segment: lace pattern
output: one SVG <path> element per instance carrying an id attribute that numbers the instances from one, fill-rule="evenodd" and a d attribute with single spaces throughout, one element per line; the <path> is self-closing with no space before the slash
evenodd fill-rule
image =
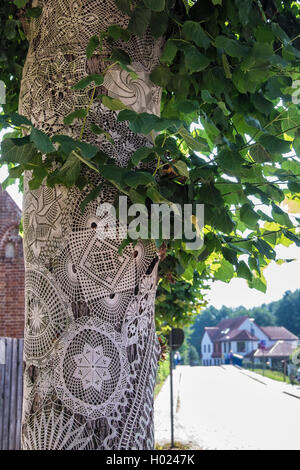
<path id="1" fill-rule="evenodd" d="M 158 262 L 155 245 L 139 242 L 134 248 L 131 244 L 119 255 L 119 241 L 101 240 L 97 237 L 97 228 L 100 222 L 97 212 L 100 203 L 113 201 L 117 192 L 105 184 L 99 197 L 87 205 L 83 214 L 79 206 L 90 190 L 89 185 L 81 191 L 76 188 L 68 189 L 58 186 L 53 189 L 43 186 L 37 190 L 28 190 L 28 174 L 25 179 L 24 212 L 24 246 L 26 269 L 26 315 L 24 361 L 23 449 L 152 449 L 154 444 L 152 409 L 156 370 L 160 347 L 155 333 L 154 308 Z M 63 118 L 75 109 L 86 107 L 90 100 L 91 88 L 75 91 L 71 87 L 89 73 L 102 73 L 107 66 L 105 59 L 110 56 L 110 46 L 104 41 L 102 54 L 98 51 L 91 60 L 87 60 L 85 51 L 89 38 L 107 29 L 111 23 L 126 27 L 130 19 L 118 10 L 113 0 L 35 0 L 35 6 L 42 6 L 42 16 L 32 19 L 28 28 L 30 47 L 24 70 L 20 98 L 20 113 L 31 119 L 35 126 L 52 136 L 60 132 L 79 138 L 81 124 L 75 121 L 71 126 L 65 126 Z M 154 41 L 148 32 L 141 38 L 133 38 L 127 43 L 117 43 L 131 56 L 138 79 L 132 80 L 128 74 L 117 67 L 109 68 L 103 85 L 97 92 L 121 99 L 129 107 L 137 111 L 159 114 L 160 100 L 160 89 L 150 82 L 149 73 L 159 62 L 162 40 Z M 106 108 L 96 100 L 89 114 L 83 140 L 96 145 L 121 165 L 126 165 L 133 152 L 141 146 L 149 145 L 147 138 L 132 133 L 126 123 L 117 122 L 117 113 Z M 108 131 L 114 140 L 115 146 L 101 136 L 96 136 L 89 130 L 92 123 Z M 83 173 L 94 184 L 99 184 L 103 179 L 85 169 Z"/>

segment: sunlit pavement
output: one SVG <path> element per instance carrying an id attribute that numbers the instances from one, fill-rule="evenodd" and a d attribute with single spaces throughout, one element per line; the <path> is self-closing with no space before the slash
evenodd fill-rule
<path id="1" fill-rule="evenodd" d="M 300 450 L 300 434 L 299 430 L 300 416 L 300 388 L 271 380 L 248 371 L 238 369 L 232 366 L 212 367 L 200 367 L 178 366 L 175 372 L 175 440 L 184 443 L 190 443 L 191 448 L 239 450 L 237 449 L 262 450 Z M 169 381 L 166 381 L 155 402 L 155 419 L 156 443 L 162 443 L 170 442 L 170 426 L 169 421 L 170 397 Z"/>

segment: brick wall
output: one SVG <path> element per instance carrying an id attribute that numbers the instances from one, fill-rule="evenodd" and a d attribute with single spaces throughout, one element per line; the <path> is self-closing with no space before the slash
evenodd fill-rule
<path id="1" fill-rule="evenodd" d="M 22 243 L 22 238 L 18 235 L 21 212 L 7 192 L 3 191 L 0 185 L 0 336 L 5 337 L 14 337 L 18 338 L 23 337 L 24 319 L 24 265 Z"/>

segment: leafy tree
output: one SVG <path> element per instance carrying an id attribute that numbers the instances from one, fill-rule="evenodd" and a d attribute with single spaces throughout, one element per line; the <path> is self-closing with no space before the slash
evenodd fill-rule
<path id="1" fill-rule="evenodd" d="M 134 366 L 138 360 L 147 362 L 149 392 L 145 396 L 150 397 L 154 367 L 140 344 L 154 344 L 153 324 L 145 333 L 143 314 L 153 301 L 153 280 L 156 275 L 157 259 L 149 264 L 143 276 L 138 268 L 135 285 L 124 294 L 121 283 L 130 281 L 130 270 L 114 283 L 116 267 L 125 259 L 138 258 L 153 245 L 127 238 L 112 249 L 89 247 L 84 236 L 97 226 L 95 214 L 99 202 L 112 202 L 120 193 L 149 208 L 155 203 L 192 204 L 192 225 L 199 231 L 201 222 L 196 211 L 197 204 L 205 204 L 205 245 L 197 250 L 189 249 L 187 238 L 166 240 L 161 232 L 152 236 L 161 255 L 163 241 L 167 244 L 167 256 L 160 268 L 163 284 L 174 280 L 200 284 L 211 278 L 229 282 L 232 277 L 246 278 L 250 287 L 266 291 L 263 269 L 276 257 L 276 245 L 300 244 L 297 218 L 287 213 L 297 213 L 300 204 L 299 111 L 296 86 L 299 78 L 299 3 L 294 1 L 214 0 L 122 0 L 108 0 L 105 15 L 101 9 L 103 2 L 92 0 L 85 4 L 69 0 L 46 2 L 26 0 L 13 0 L 1 6 L 1 36 L 6 57 L 0 62 L 0 73 L 7 85 L 7 103 L 1 116 L 1 128 L 10 131 L 1 145 L 1 163 L 11 167 L 5 186 L 25 173 L 25 191 L 24 235 L 27 272 L 27 349 L 25 375 L 33 388 L 38 391 L 43 376 L 55 377 L 54 418 L 65 422 L 70 407 L 81 414 L 81 431 L 92 448 L 128 446 L 96 431 L 111 428 L 112 422 L 103 422 L 99 406 L 92 409 L 86 398 L 79 407 L 78 385 L 71 387 L 74 376 L 66 378 L 58 364 L 71 353 L 66 339 L 63 347 L 60 334 L 72 335 L 72 326 L 89 323 L 96 336 L 99 312 L 107 317 L 107 305 L 117 306 L 125 316 L 129 296 L 135 295 L 142 303 L 130 302 L 130 313 L 135 312 L 135 319 L 114 322 L 114 328 L 125 328 L 129 335 L 127 356 Z M 67 279 L 59 303 L 63 318 L 50 334 L 49 350 L 63 348 L 55 366 L 49 355 L 39 357 L 41 344 L 38 338 L 47 321 L 51 295 L 46 299 L 34 298 L 35 286 L 49 282 L 58 292 L 60 275 Z M 36 419 L 44 420 L 48 397 L 25 402 L 24 441 L 28 447 L 39 448 Z M 24 70 L 20 104 L 21 115 L 16 113 L 22 65 L 27 44 L 21 25 L 29 38 L 29 53 Z M 123 399 L 116 434 L 126 435 L 128 409 Z M 105 294 L 96 296 L 92 286 L 100 277 L 105 285 Z M 83 397 L 101 386 L 82 381 Z M 132 378 L 130 403 L 134 403 L 139 382 Z M 149 446 L 149 426 L 137 448 Z M 121 81 L 131 85 L 127 97 L 120 92 Z M 102 268 L 92 274 L 91 255 Z M 177 219 L 175 213 L 171 219 L 173 235 Z M 61 268 L 59 255 L 68 251 Z M 162 95 L 160 117 L 158 111 L 160 91 Z M 124 370 L 129 370 L 128 359 L 124 358 Z M 78 379 L 81 370 L 79 365 L 74 373 Z M 183 291 L 180 283 L 172 292 Z M 50 194 L 54 195 L 54 204 L 49 203 Z M 179 305 L 185 313 L 190 309 Z"/>
<path id="2" fill-rule="evenodd" d="M 210 326 L 216 326 L 221 319 L 226 318 L 227 312 L 224 318 L 217 309 L 213 307 L 209 307 L 208 309 L 204 310 L 201 314 L 197 316 L 194 323 L 191 327 L 191 333 L 189 339 L 190 344 L 194 346 L 197 350 L 199 355 L 201 353 L 201 341 L 204 334 L 204 328 Z"/>
<path id="3" fill-rule="evenodd" d="M 298 336 L 300 336 L 300 291 L 298 290 L 293 293 L 289 291 L 286 292 L 283 298 L 277 303 L 277 307 L 275 311 L 276 321 L 277 325 L 283 326 Z"/>
<path id="4" fill-rule="evenodd" d="M 205 291 L 208 287 L 196 271 L 192 283 L 188 283 L 182 280 L 169 283 L 165 280 L 159 284 L 156 300 L 156 322 L 158 330 L 167 333 L 171 325 L 179 328 L 183 328 L 194 321 L 195 317 L 199 314 L 202 308 L 206 305 L 205 296 Z"/>
<path id="5" fill-rule="evenodd" d="M 199 365 L 200 361 L 199 359 L 199 355 L 196 348 L 192 345 L 189 348 L 188 353 L 189 365 L 194 366 L 195 366 Z"/>
<path id="6" fill-rule="evenodd" d="M 250 313 L 252 318 L 254 318 L 257 325 L 262 326 L 275 326 L 276 324 L 276 319 L 272 313 L 269 310 L 267 305 L 263 305 L 260 307 L 252 308 Z"/>

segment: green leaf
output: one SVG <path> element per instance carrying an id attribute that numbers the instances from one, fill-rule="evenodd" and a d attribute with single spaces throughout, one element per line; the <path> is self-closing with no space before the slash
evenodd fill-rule
<path id="1" fill-rule="evenodd" d="M 126 30 L 119 26 L 119 25 L 114 24 L 108 27 L 108 36 L 114 39 L 115 41 L 122 40 L 126 42 L 129 41 L 130 37 L 130 33 Z"/>
<path id="2" fill-rule="evenodd" d="M 181 121 L 170 120 L 159 117 L 153 114 L 147 113 L 137 113 L 132 110 L 127 109 L 122 111 L 118 114 L 118 121 L 129 121 L 129 127 L 133 132 L 142 134 L 147 135 L 153 130 L 157 132 L 160 132 L 171 127 L 176 132 L 177 128 L 181 125 Z"/>
<path id="3" fill-rule="evenodd" d="M 125 175 L 128 171 L 126 168 L 121 168 L 114 165 L 104 164 L 106 165 L 99 165 L 99 168 L 103 177 L 109 181 L 111 181 L 117 184 L 121 187 L 123 187 L 124 186 L 123 179 Z"/>
<path id="4" fill-rule="evenodd" d="M 130 21 L 128 25 L 128 31 L 138 36 L 142 36 L 146 31 L 151 19 L 151 9 L 147 9 L 141 5 L 138 5 L 134 10 L 131 17 Z"/>
<path id="5" fill-rule="evenodd" d="M 9 168 L 9 177 L 12 178 L 20 178 L 25 170 L 24 165 L 19 165 L 12 168 Z"/>
<path id="6" fill-rule="evenodd" d="M 287 171 L 290 172 L 294 175 L 300 175 L 300 162 L 293 160 L 284 160 L 281 166 L 283 167 L 281 168 Z"/>
<path id="7" fill-rule="evenodd" d="M 250 152 L 250 154 L 254 161 L 259 163 L 263 163 L 268 161 L 272 161 L 271 155 L 269 154 L 261 144 L 258 144 L 251 147 Z"/>
<path id="8" fill-rule="evenodd" d="M 164 12 L 159 12 L 159 13 L 152 11 L 150 23 L 150 29 L 152 34 L 155 39 L 157 39 L 163 36 L 167 29 L 168 25 L 169 18 L 167 14 Z"/>
<path id="9" fill-rule="evenodd" d="M 128 108 L 123 104 L 121 100 L 104 95 L 103 94 L 101 100 L 104 106 L 109 109 L 115 111 L 124 110 Z"/>
<path id="10" fill-rule="evenodd" d="M 222 168 L 229 174 L 236 174 L 240 173 L 242 164 L 246 161 L 242 158 L 238 152 L 234 151 L 227 150 L 225 149 L 218 154 L 218 162 L 221 167 Z"/>
<path id="11" fill-rule="evenodd" d="M 166 87 L 168 85 L 172 78 L 172 74 L 171 70 L 167 67 L 163 66 L 157 66 L 152 72 L 150 76 L 150 78 L 153 83 L 162 87 Z"/>
<path id="12" fill-rule="evenodd" d="M 161 62 L 166 62 L 164 63 L 170 64 L 172 63 L 177 53 L 178 49 L 177 42 L 173 40 L 169 40 L 167 41 L 160 59 Z"/>
<path id="13" fill-rule="evenodd" d="M 296 235 L 289 231 L 285 231 L 284 234 L 288 239 L 295 243 L 297 247 L 300 247 L 300 237 Z"/>
<path id="14" fill-rule="evenodd" d="M 12 19 L 8 19 L 5 24 L 4 33 L 5 38 L 10 41 L 14 40 L 16 38 L 17 30 L 16 31 L 17 24 L 16 20 Z"/>
<path id="15" fill-rule="evenodd" d="M 259 142 L 268 152 L 276 154 L 282 154 L 289 153 L 291 149 L 291 142 L 280 139 L 272 135 L 268 134 L 264 134 L 259 138 Z"/>
<path id="16" fill-rule="evenodd" d="M 226 36 L 218 36 L 215 41 L 216 47 L 222 49 L 224 49 L 227 54 L 232 57 L 240 58 L 240 59 L 246 56 L 249 52 L 250 48 L 240 43 L 240 41 L 235 40 L 227 38 Z"/>
<path id="17" fill-rule="evenodd" d="M 72 124 L 72 122 L 76 119 L 84 119 L 87 115 L 87 110 L 85 109 L 77 109 L 64 118 L 64 123 L 68 125 Z"/>
<path id="18" fill-rule="evenodd" d="M 172 164 L 178 171 L 179 175 L 183 176 L 187 178 L 189 177 L 189 172 L 187 164 L 183 161 L 180 160 L 173 163 Z"/>
<path id="19" fill-rule="evenodd" d="M 251 100 L 256 109 L 260 112 L 268 116 L 272 111 L 274 107 L 273 103 L 265 98 L 261 93 L 256 93 L 253 95 L 251 95 Z"/>
<path id="20" fill-rule="evenodd" d="M 23 126 L 29 126 L 31 127 L 33 125 L 31 121 L 26 118 L 26 117 L 21 115 L 17 113 L 12 113 L 10 117 L 10 122 L 11 120 L 12 125 L 19 127 Z"/>
<path id="21" fill-rule="evenodd" d="M 118 8 L 123 12 L 129 15 L 130 17 L 131 13 L 131 0 L 115 0 L 115 2 Z"/>
<path id="22" fill-rule="evenodd" d="M 28 136 L 20 139 L 5 139 L 1 144 L 1 159 L 3 162 L 12 163 L 24 164 L 32 161 L 37 154 L 37 150 L 34 144 L 29 141 Z"/>
<path id="23" fill-rule="evenodd" d="M 29 180 L 29 188 L 30 190 L 34 190 L 39 189 L 43 182 L 43 179 L 37 178 L 31 178 L 33 179 Z"/>
<path id="24" fill-rule="evenodd" d="M 132 163 L 136 166 L 137 165 L 142 161 L 146 159 L 153 153 L 153 149 L 151 148 L 146 147 L 142 147 L 135 151 L 131 158 Z"/>
<path id="25" fill-rule="evenodd" d="M 157 189 L 152 186 L 149 186 L 147 190 L 147 197 L 149 197 L 152 201 L 153 203 L 160 204 L 164 203 L 169 204 L 170 204 L 170 200 L 169 202 Z"/>
<path id="26" fill-rule="evenodd" d="M 189 147 L 193 150 L 197 152 L 200 152 L 207 148 L 202 143 L 198 141 L 191 135 L 189 131 L 187 131 L 184 127 L 180 128 L 178 132 L 179 134 L 185 141 L 188 146 Z"/>
<path id="27" fill-rule="evenodd" d="M 81 163 L 79 159 L 71 153 L 63 166 L 59 171 L 59 175 L 63 182 L 66 186 L 71 186 L 75 184 L 80 174 L 81 168 Z"/>
<path id="28" fill-rule="evenodd" d="M 37 18 L 41 16 L 42 10 L 40 7 L 33 7 L 35 8 L 31 8 L 26 11 L 26 16 L 29 18 Z"/>
<path id="29" fill-rule="evenodd" d="M 216 213 L 213 219 L 213 223 L 214 227 L 226 234 L 231 233 L 235 226 L 235 225 L 227 211 L 223 210 L 216 211 Z"/>
<path id="30" fill-rule="evenodd" d="M 131 188 L 129 191 L 129 195 L 130 199 L 133 204 L 145 204 L 146 196 L 146 194 L 144 188 L 141 192 L 141 190 L 137 191 Z"/>
<path id="31" fill-rule="evenodd" d="M 286 213 L 279 207 L 273 203 L 272 206 L 272 214 L 274 221 L 281 225 L 291 228 L 293 227 L 293 224 L 290 219 L 287 213 Z"/>
<path id="32" fill-rule="evenodd" d="M 124 176 L 124 182 L 129 186 L 132 188 L 136 188 L 141 185 L 141 186 L 145 186 L 151 183 L 154 183 L 155 181 L 151 173 L 139 171 L 129 171 L 131 172 L 127 172 Z"/>
<path id="33" fill-rule="evenodd" d="M 210 63 L 210 59 L 206 56 L 200 52 L 198 50 L 195 46 L 190 46 L 186 48 L 185 49 L 185 63 L 187 67 L 191 73 L 198 72 L 202 71 L 207 68 Z"/>
<path id="34" fill-rule="evenodd" d="M 223 282 L 231 282 L 229 281 L 233 278 L 234 270 L 234 269 L 231 263 L 224 259 L 223 259 L 221 263 L 221 267 L 214 273 L 214 278 L 215 280 L 219 280 Z"/>
<path id="35" fill-rule="evenodd" d="M 276 253 L 270 245 L 265 241 L 261 239 L 257 239 L 254 243 L 254 245 L 258 250 L 261 254 L 269 259 L 275 260 L 276 258 Z"/>
<path id="36" fill-rule="evenodd" d="M 248 282 L 249 287 L 257 290 L 261 292 L 266 293 L 267 289 L 267 285 L 265 279 L 262 277 L 253 277 L 253 279 L 252 280 Z"/>
<path id="37" fill-rule="evenodd" d="M 211 96 L 210 92 L 207 90 L 202 90 L 201 93 L 201 97 L 204 102 L 212 104 L 217 104 L 217 100 Z"/>
<path id="38" fill-rule="evenodd" d="M 101 86 L 104 82 L 104 78 L 102 75 L 96 74 L 91 74 L 93 75 L 89 75 L 81 80 L 76 84 L 72 87 L 75 90 L 79 90 L 84 89 L 90 85 L 93 81 L 95 86 Z"/>
<path id="39" fill-rule="evenodd" d="M 104 185 L 104 183 L 102 183 L 91 191 L 90 192 L 85 198 L 82 202 L 80 206 L 81 211 L 83 214 L 88 203 L 96 199 L 100 195 Z"/>
<path id="40" fill-rule="evenodd" d="M 288 187 L 291 192 L 294 193 L 300 193 L 300 181 L 289 181 L 288 183 Z"/>
<path id="41" fill-rule="evenodd" d="M 111 136 L 110 133 L 101 128 L 93 123 L 91 123 L 91 127 L 90 125 L 92 132 L 96 135 L 105 135 L 106 139 L 112 144 L 114 144 L 114 141 Z"/>
<path id="42" fill-rule="evenodd" d="M 259 216 L 253 209 L 249 203 L 246 203 L 241 207 L 240 212 L 240 217 L 241 221 L 245 223 L 247 227 L 251 228 L 252 229 L 256 229 L 257 224 L 260 218 Z"/>
<path id="43" fill-rule="evenodd" d="M 128 65 L 131 63 L 131 59 L 129 55 L 126 52 L 119 48 L 114 48 L 112 51 L 111 57 L 111 61 L 114 62 L 119 62 L 119 63 L 124 65 Z"/>
<path id="44" fill-rule="evenodd" d="M 86 51 L 86 54 L 88 59 L 91 59 L 95 51 L 100 44 L 100 40 L 98 36 L 95 35 L 90 38 Z"/>
<path id="45" fill-rule="evenodd" d="M 183 25 L 182 31 L 187 39 L 194 42 L 197 46 L 202 47 L 206 50 L 210 45 L 210 40 L 203 29 L 199 23 L 192 21 L 186 21 Z"/>
<path id="46" fill-rule="evenodd" d="M 96 156 L 99 151 L 97 147 L 87 143 L 79 141 L 77 141 L 72 138 L 68 136 L 62 135 L 57 135 L 52 138 L 53 142 L 59 143 L 63 152 L 68 155 L 73 151 L 79 150 L 83 157 L 88 158 L 86 159 L 91 159 Z"/>
<path id="47" fill-rule="evenodd" d="M 237 275 L 239 278 L 243 278 L 249 281 L 252 281 L 253 277 L 252 273 L 247 265 L 244 261 L 240 261 L 237 267 Z"/>
<path id="48" fill-rule="evenodd" d="M 14 4 L 19 8 L 24 8 L 29 1 L 30 0 L 14 0 Z"/>
<path id="49" fill-rule="evenodd" d="M 52 143 L 49 137 L 43 132 L 33 127 L 32 130 L 30 137 L 31 142 L 33 142 L 38 150 L 44 154 L 55 152 L 55 148 Z"/>
<path id="50" fill-rule="evenodd" d="M 298 157 L 300 157 L 300 136 L 299 136 L 297 137 L 296 137 L 293 143 L 293 147 Z"/>
<path id="51" fill-rule="evenodd" d="M 151 10 L 158 12 L 160 12 L 164 10 L 165 8 L 165 0 L 144 0 L 144 2 L 145 6 Z"/>

